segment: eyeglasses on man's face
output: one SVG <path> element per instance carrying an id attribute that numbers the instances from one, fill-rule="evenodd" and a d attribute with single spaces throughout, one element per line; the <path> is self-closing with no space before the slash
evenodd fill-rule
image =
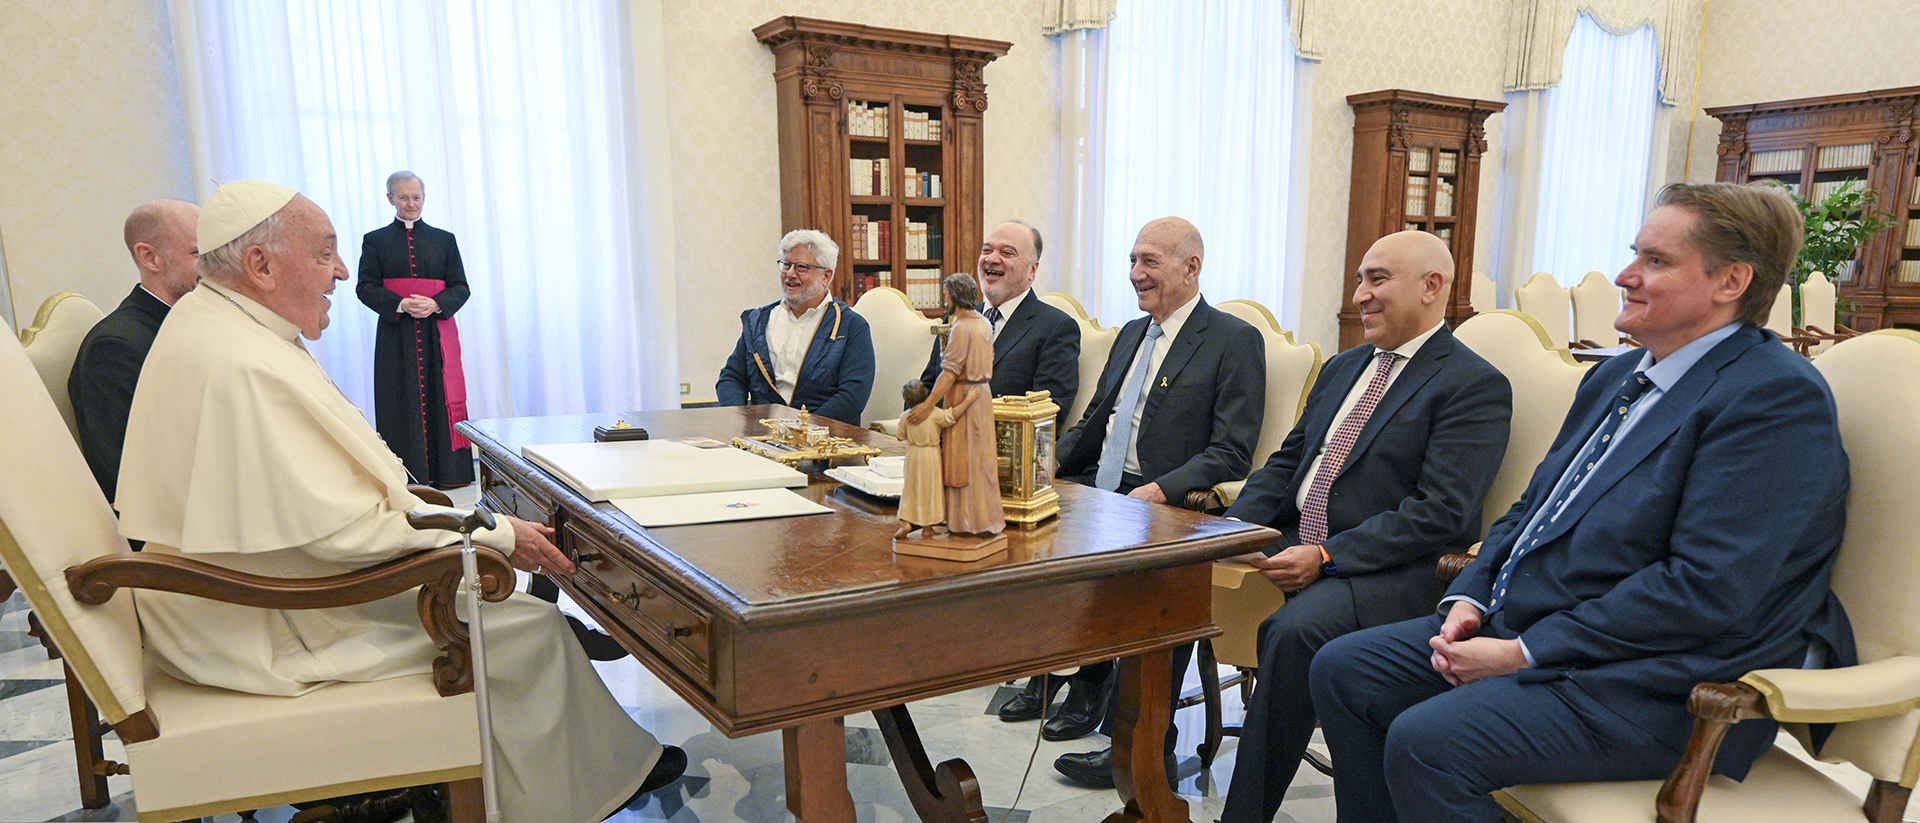
<path id="1" fill-rule="evenodd" d="M 783 272 L 798 268 L 803 275 L 815 270 L 824 272 L 831 271 L 830 267 L 801 263 L 784 259 L 779 259 L 775 261 L 779 270 Z"/>

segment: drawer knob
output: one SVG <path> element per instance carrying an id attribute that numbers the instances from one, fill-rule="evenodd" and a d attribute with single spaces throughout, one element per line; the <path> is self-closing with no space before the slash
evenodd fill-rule
<path id="1" fill-rule="evenodd" d="M 575 563 L 588 563 L 597 562 L 602 559 L 602 555 L 598 553 L 580 553 L 575 558 Z"/>
<path id="2" fill-rule="evenodd" d="M 692 633 L 692 628 L 688 626 L 669 625 L 671 636 L 676 638 L 683 637 L 689 637 Z"/>

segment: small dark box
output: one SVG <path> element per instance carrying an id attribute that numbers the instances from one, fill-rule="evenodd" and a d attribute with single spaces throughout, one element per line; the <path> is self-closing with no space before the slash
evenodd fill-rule
<path id="1" fill-rule="evenodd" d="M 627 426 L 618 427 L 599 426 L 595 428 L 594 437 L 595 442 L 611 442 L 649 439 L 648 433 L 644 428 Z"/>

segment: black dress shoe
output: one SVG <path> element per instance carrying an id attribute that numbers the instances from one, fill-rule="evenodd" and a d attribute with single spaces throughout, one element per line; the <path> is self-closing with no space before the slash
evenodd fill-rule
<path id="1" fill-rule="evenodd" d="M 1095 731 L 1105 717 L 1107 690 L 1102 683 L 1087 683 L 1075 678 L 1068 691 L 1068 695 L 1057 712 L 1043 724 L 1041 735 L 1043 739 L 1050 741 L 1062 741 L 1082 738 Z"/>
<path id="2" fill-rule="evenodd" d="M 683 749 L 670 745 L 664 747 L 658 760 L 639 788 L 614 814 L 641 801 L 646 795 L 673 783 L 683 775 L 688 764 L 688 759 Z"/>
<path id="3" fill-rule="evenodd" d="M 573 633 L 590 660 L 603 662 L 621 659 L 630 653 L 608 634 L 588 627 L 579 619 L 571 615 L 564 615 Z"/>
<path id="4" fill-rule="evenodd" d="M 1055 769 L 1075 782 L 1092 787 L 1109 789 L 1114 788 L 1112 749 L 1110 747 L 1099 751 L 1082 753 L 1070 753 L 1062 755 L 1054 762 Z M 1177 761 L 1173 755 L 1166 755 L 1162 766 L 1170 786 L 1176 785 Z"/>
<path id="5" fill-rule="evenodd" d="M 1092 752 L 1063 754 L 1056 759 L 1054 763 L 1056 770 L 1075 782 L 1096 788 L 1110 789 L 1115 787 L 1113 776 L 1110 748 Z"/>
<path id="6" fill-rule="evenodd" d="M 1065 684 L 1066 678 L 1052 675 L 1043 675 L 1030 678 L 1025 688 L 1018 694 L 1002 705 L 997 711 L 999 719 L 1010 722 L 1030 720 L 1041 717 L 1045 708 L 1050 705 L 1055 695 Z M 1043 681 L 1045 681 L 1045 695 L 1041 694 Z"/>

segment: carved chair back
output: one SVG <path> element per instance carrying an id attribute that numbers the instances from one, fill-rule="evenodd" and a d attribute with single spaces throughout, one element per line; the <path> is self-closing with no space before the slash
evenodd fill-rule
<path id="1" fill-rule="evenodd" d="M 1098 390 L 1100 376 L 1113 344 L 1119 333 L 1118 328 L 1103 328 L 1096 319 L 1090 316 L 1079 302 L 1068 294 L 1055 292 L 1042 295 L 1041 300 L 1062 310 L 1075 320 L 1081 331 L 1079 366 L 1079 385 L 1072 407 L 1068 411 L 1066 427 L 1077 424 Z"/>
<path id="2" fill-rule="evenodd" d="M 853 307 L 869 325 L 875 357 L 875 372 L 869 399 L 859 422 L 863 427 L 877 420 L 899 418 L 904 410 L 899 388 L 907 381 L 919 377 L 925 368 L 935 341 L 930 331 L 936 323 L 912 308 L 904 293 L 890 287 L 868 289 Z"/>
<path id="3" fill-rule="evenodd" d="M 1482 534 L 1520 498 L 1535 468 L 1547 452 L 1570 407 L 1585 366 L 1574 361 L 1564 349 L 1555 348 L 1538 320 L 1522 312 L 1498 310 L 1475 315 L 1455 330 L 1455 337 L 1506 375 L 1512 389 L 1513 409 L 1508 448 L 1483 507 Z"/>
<path id="4" fill-rule="evenodd" d="M 1524 284 L 1515 289 L 1516 308 L 1539 322 L 1554 347 L 1568 349 L 1571 320 L 1571 299 L 1569 290 L 1560 285 L 1552 275 L 1545 272 L 1537 272 Z"/>
<path id="5" fill-rule="evenodd" d="M 105 315 L 96 305 L 78 294 L 62 293 L 48 298 L 37 311 L 33 324 L 19 334 L 20 341 L 67 428 L 69 435 L 77 439 L 77 427 L 67 388 L 69 375 L 80 345 L 87 334 Z"/>

